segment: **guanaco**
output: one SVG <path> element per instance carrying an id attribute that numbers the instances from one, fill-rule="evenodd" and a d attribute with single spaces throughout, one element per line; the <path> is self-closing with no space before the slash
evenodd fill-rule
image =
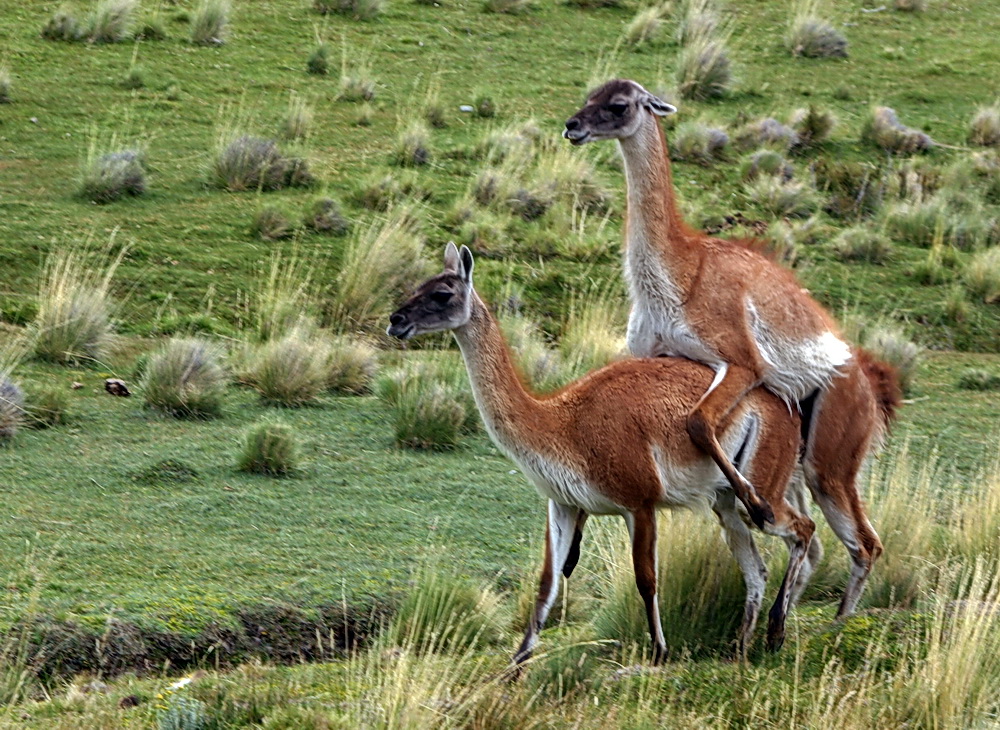
<path id="1" fill-rule="evenodd" d="M 404 340 L 425 333 L 451 329 L 460 347 L 478 409 L 494 444 L 515 462 L 548 502 L 544 558 L 535 608 L 514 659 L 518 665 L 529 658 L 559 590 L 559 574 L 569 577 L 578 561 L 584 526 L 590 515 L 622 515 L 631 539 L 636 585 L 644 603 L 655 661 L 661 661 L 667 653 L 657 603 L 657 508 L 712 508 L 726 532 L 727 542 L 743 574 L 747 590 L 744 615 L 737 639 L 740 654 L 745 653 L 759 614 L 767 573 L 749 528 L 749 519 L 717 465 L 691 442 L 685 429 L 686 416 L 714 377 L 709 368 L 692 360 L 672 357 L 621 360 L 593 372 L 551 395 L 538 396 L 525 387 L 494 317 L 473 288 L 473 257 L 467 246 L 446 245 L 443 272 L 425 282 L 390 318 L 387 334 Z M 764 387 L 751 390 L 718 425 L 719 448 L 753 479 L 774 510 L 765 531 L 783 538 L 790 552 L 783 583 L 769 615 L 768 647 L 779 648 L 783 639 L 785 620 L 816 525 L 785 500 L 785 488 L 796 465 L 800 438 L 800 416 Z"/>
<path id="2" fill-rule="evenodd" d="M 686 429 L 695 444 L 713 457 L 758 526 L 770 519 L 769 507 L 721 447 L 717 431 L 734 407 L 755 387 L 763 385 L 802 413 L 804 442 L 803 469 L 809 489 L 853 559 L 853 569 L 837 615 L 852 612 L 882 546 L 865 513 L 855 484 L 871 446 L 881 440 L 901 398 L 893 369 L 845 342 L 833 318 L 804 290 L 791 273 L 761 254 L 754 242 L 716 239 L 687 226 L 677 207 L 666 140 L 657 118 L 677 111 L 632 80 L 613 80 L 595 90 L 581 109 L 565 123 L 564 136 L 575 145 L 616 138 L 624 159 L 627 187 L 625 270 L 632 306 L 628 327 L 628 346 L 636 357 L 681 356 L 707 364 L 716 375 L 687 414 Z"/>

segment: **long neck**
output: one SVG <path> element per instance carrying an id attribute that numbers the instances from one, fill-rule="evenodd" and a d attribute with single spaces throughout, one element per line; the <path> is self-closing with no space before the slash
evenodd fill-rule
<path id="1" fill-rule="evenodd" d="M 545 434 L 551 426 L 546 408 L 526 390 L 511 359 L 509 350 L 496 321 L 476 293 L 471 291 L 471 316 L 469 322 L 453 331 L 464 358 L 476 402 L 487 428 L 495 440 L 506 449 L 520 451 L 525 448 L 533 449 L 545 442 Z"/>

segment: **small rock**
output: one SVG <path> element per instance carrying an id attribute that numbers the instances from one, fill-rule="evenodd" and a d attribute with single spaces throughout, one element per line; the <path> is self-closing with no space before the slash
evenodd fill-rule
<path id="1" fill-rule="evenodd" d="M 71 385 L 71 389 L 76 390 L 78 390 L 84 387 L 84 384 L 79 382 L 74 381 Z"/>
<path id="2" fill-rule="evenodd" d="M 34 124 L 38 124 L 38 120 L 39 121 L 37 117 L 31 117 L 29 120 L 30 122 Z"/>
<path id="3" fill-rule="evenodd" d="M 141 699 L 135 695 L 129 695 L 122 698 L 118 703 L 118 707 L 122 709 L 127 709 L 139 706 L 141 703 Z"/>
<path id="4" fill-rule="evenodd" d="M 466 105 L 464 104 L 459 106 L 459 111 L 467 113 L 470 113 L 474 111 L 474 107 L 471 105 Z"/>
<path id="5" fill-rule="evenodd" d="M 104 387 L 107 392 L 112 395 L 122 397 L 128 397 L 132 395 L 125 382 L 119 379 L 110 378 L 105 380 Z"/>

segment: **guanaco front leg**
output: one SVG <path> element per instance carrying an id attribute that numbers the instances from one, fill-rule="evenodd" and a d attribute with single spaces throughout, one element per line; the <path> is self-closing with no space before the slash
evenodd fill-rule
<path id="1" fill-rule="evenodd" d="M 650 635 L 653 643 L 653 664 L 661 663 L 666 659 L 667 650 L 660 620 L 657 597 L 657 573 L 658 567 L 656 514 L 654 508 L 646 508 L 626 515 L 626 522 L 629 530 L 632 546 L 632 554 L 636 585 L 644 603 Z"/>
<path id="2" fill-rule="evenodd" d="M 735 467 L 723 451 L 716 436 L 716 429 L 721 422 L 747 393 L 761 382 L 760 378 L 749 369 L 724 363 L 717 372 L 712 384 L 687 417 L 687 430 L 692 441 L 715 461 L 735 491 L 736 495 L 745 506 L 753 523 L 762 528 L 765 522 L 774 522 L 772 507 L 759 496 L 753 486 Z"/>
<path id="3" fill-rule="evenodd" d="M 548 504 L 548 516 L 544 559 L 535 606 L 522 642 L 514 656 L 514 663 L 520 664 L 529 659 L 549 613 L 558 595 L 560 574 L 570 575 L 579 557 L 579 546 L 587 514 L 578 508 L 565 506 L 550 500 Z"/>

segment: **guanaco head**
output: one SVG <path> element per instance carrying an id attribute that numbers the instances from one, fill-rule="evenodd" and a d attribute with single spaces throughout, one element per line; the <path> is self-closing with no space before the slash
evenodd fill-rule
<path id="1" fill-rule="evenodd" d="M 391 315 L 387 334 L 405 340 L 419 334 L 458 328 L 470 320 L 473 291 L 472 276 L 474 263 L 471 251 L 463 245 L 460 251 L 452 241 L 446 245 L 444 257 L 444 271 L 423 283 L 407 301 Z"/>
<path id="2" fill-rule="evenodd" d="M 608 82 L 592 92 L 583 108 L 566 121 L 563 136 L 575 145 L 605 139 L 617 139 L 629 137 L 636 133 L 648 114 L 663 116 L 676 112 L 676 108 L 653 95 L 636 82 L 631 80 L 616 79 Z"/>

